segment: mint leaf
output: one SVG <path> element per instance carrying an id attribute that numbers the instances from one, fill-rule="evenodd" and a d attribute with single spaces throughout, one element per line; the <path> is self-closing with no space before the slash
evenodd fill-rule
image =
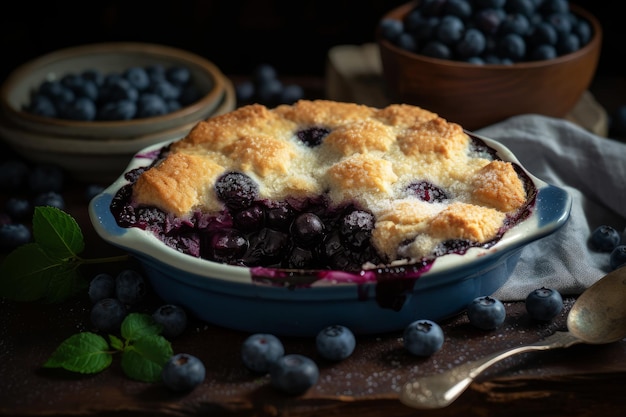
<path id="1" fill-rule="evenodd" d="M 86 374 L 91 374 L 99 372 L 108 367 L 112 363 L 112 358 L 107 341 L 102 337 L 96 334 L 88 332 L 82 332 L 74 335 L 65 340 L 55 351 L 43 366 L 47 368 L 63 368 L 70 371 Z"/>
<path id="2" fill-rule="evenodd" d="M 84 240 L 82 232 L 75 219 L 65 212 L 57 208 L 48 206 L 37 206 L 34 211 L 33 220 L 32 219 L 34 241 L 39 244 L 46 253 L 53 259 L 65 259 L 76 256 L 84 250 Z"/>
<path id="3" fill-rule="evenodd" d="M 75 294 L 77 290 L 86 286 L 82 281 L 77 270 L 79 262 L 73 259 L 67 260 L 53 259 L 44 251 L 38 243 L 28 243 L 17 248 L 7 255 L 0 267 L 0 296 L 19 301 L 33 301 L 43 299 L 49 302 L 58 302 L 63 301 Z"/>
<path id="4" fill-rule="evenodd" d="M 17 248 L 6 256 L 0 268 L 0 296 L 19 301 L 34 301 L 42 298 L 47 294 L 53 274 L 54 275 L 65 270 L 64 264 L 56 262 L 49 257 L 41 248 L 37 243 L 28 243 Z"/>
<path id="5" fill-rule="evenodd" d="M 130 341 L 134 341 L 139 339 L 144 336 L 150 336 L 159 335 L 163 327 L 156 323 L 151 315 L 140 313 L 131 313 L 125 317 L 125 318 L 121 325 L 121 336 Z"/>
<path id="6" fill-rule="evenodd" d="M 121 365 L 124 372 L 128 377 L 137 380 L 147 382 L 157 382 L 161 380 L 161 373 L 164 365 L 173 354 L 173 351 L 170 342 L 162 336 L 158 335 L 144 336 L 134 341 L 131 345 L 126 348 L 122 354 Z"/>
<path id="7" fill-rule="evenodd" d="M 122 351 L 124 348 L 124 342 L 120 339 L 117 337 L 113 335 L 109 335 L 109 337 L 110 343 L 112 348 L 118 350 L 118 351 Z"/>
<path id="8" fill-rule="evenodd" d="M 82 279 L 77 269 L 79 264 L 76 262 L 67 262 L 69 263 L 60 264 L 55 268 L 50 270 L 49 273 L 50 278 L 48 288 L 44 298 L 47 302 L 51 303 L 62 302 L 78 292 L 78 291 L 87 287 L 87 282 Z"/>

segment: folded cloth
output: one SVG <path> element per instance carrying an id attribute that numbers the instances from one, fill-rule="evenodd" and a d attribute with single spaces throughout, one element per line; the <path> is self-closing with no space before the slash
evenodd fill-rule
<path id="1" fill-rule="evenodd" d="M 626 234 L 626 143 L 607 138 L 597 136 L 566 120 L 536 115 L 521 115 L 478 130 L 474 133 L 499 141 L 510 149 L 528 171 L 546 182 L 564 188 L 574 198 L 570 218 L 564 226 L 556 232 L 532 243 L 523 249 L 520 260 L 508 281 L 493 296 L 505 301 L 522 300 L 534 289 L 544 287 L 556 289 L 564 295 L 575 295 L 579 294 L 609 271 L 609 254 L 593 251 L 588 244 L 589 236 L 595 228 L 601 225 L 609 225 Z"/>

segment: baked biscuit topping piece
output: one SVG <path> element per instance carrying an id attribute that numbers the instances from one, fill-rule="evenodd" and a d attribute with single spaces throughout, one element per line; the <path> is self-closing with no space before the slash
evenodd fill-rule
<path id="1" fill-rule="evenodd" d="M 351 123 L 357 121 L 362 121 L 371 118 L 376 109 L 367 106 L 351 103 L 345 103 L 326 100 L 315 100 L 313 101 L 301 100 L 292 105 L 283 105 L 279 106 L 275 109 L 275 113 L 303 127 L 318 126 L 323 126 L 333 128 Z"/>
<path id="2" fill-rule="evenodd" d="M 202 206 L 213 211 L 221 209 L 221 205 L 214 195 L 213 184 L 218 175 L 224 171 L 223 167 L 206 157 L 181 153 L 172 153 L 158 165 L 144 172 L 135 183 L 133 193 L 136 203 L 140 205 L 154 206 L 164 211 L 179 216 L 183 216 L 191 212 L 195 207 Z M 203 173 L 201 175 L 180 175 L 189 172 Z"/>
<path id="3" fill-rule="evenodd" d="M 375 120 L 365 120 L 367 121 L 356 122 L 343 126 L 338 127 L 330 132 L 326 137 L 323 142 L 325 146 L 330 146 L 342 155 L 347 156 L 357 153 L 366 153 L 374 151 L 387 152 L 395 141 L 395 135 L 392 129 L 382 123 Z"/>
<path id="4" fill-rule="evenodd" d="M 472 195 L 479 204 L 485 205 L 504 212 L 510 212 L 516 210 L 525 203 L 527 198 L 524 185 L 511 164 L 503 161 L 495 160 L 482 168 L 476 173 L 472 180 L 473 190 Z"/>
<path id="5" fill-rule="evenodd" d="M 391 195 L 391 186 L 398 178 L 394 172 L 392 162 L 367 154 L 355 154 L 338 162 L 328 169 L 327 176 L 330 187 L 331 198 L 336 204 L 340 204 L 344 201 L 357 200 L 367 207 L 375 205 L 373 200 L 381 198 L 388 199 Z"/>
<path id="6" fill-rule="evenodd" d="M 486 242 L 496 237 L 499 230 L 502 226 L 505 218 L 505 214 L 494 209 L 474 205 L 460 202 L 456 202 L 451 204 L 432 219 L 430 223 L 430 231 L 434 237 L 440 238 L 442 240 L 467 240 L 475 242 Z"/>
<path id="7" fill-rule="evenodd" d="M 419 125 L 406 129 L 404 133 L 398 135 L 398 142 L 401 149 L 404 153 L 410 156 L 426 156 L 431 155 L 450 159 L 454 159 L 459 154 L 466 154 L 468 145 L 469 138 L 458 124 L 450 123 L 439 117 L 437 117 Z"/>

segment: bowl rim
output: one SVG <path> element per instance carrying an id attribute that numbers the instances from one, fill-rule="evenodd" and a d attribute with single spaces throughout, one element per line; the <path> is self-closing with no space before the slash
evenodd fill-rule
<path id="1" fill-rule="evenodd" d="M 464 255 L 450 254 L 437 258 L 429 270 L 420 275 L 420 285 L 438 285 L 443 277 L 457 274 L 465 269 L 485 264 L 511 253 L 525 245 L 548 235 L 559 229 L 568 221 L 572 203 L 572 198 L 566 190 L 547 183 L 527 171 L 511 151 L 501 143 L 489 138 L 467 132 L 483 141 L 494 149 L 500 158 L 517 164 L 530 179 L 537 189 L 535 204 L 528 217 L 507 231 L 497 243 L 489 248 L 470 248 Z M 118 179 L 90 201 L 88 211 L 91 222 L 97 234 L 107 242 L 132 253 L 142 259 L 164 264 L 181 271 L 214 282 L 256 285 L 252 273 L 259 268 L 252 268 L 222 264 L 182 253 L 165 245 L 151 232 L 134 227 L 126 228 L 119 227 L 109 208 L 113 197 L 118 190 L 129 182 L 122 173 Z M 376 282 L 375 276 L 368 274 L 341 273 L 333 275 L 331 279 L 318 279 L 310 288 L 321 288 L 331 285 L 358 285 Z M 172 141 L 168 141 L 150 146 L 136 154 L 124 172 L 147 165 L 153 160 L 159 149 Z M 548 205 L 556 203 L 554 207 Z"/>
<path id="2" fill-rule="evenodd" d="M 466 69 L 487 69 L 497 71 L 515 70 L 540 68 L 564 63 L 578 59 L 594 50 L 600 48 L 603 36 L 602 26 L 594 15 L 578 5 L 570 4 L 570 11 L 577 15 L 582 17 L 588 21 L 592 27 L 592 37 L 588 43 L 576 51 L 547 60 L 525 61 L 516 62 L 512 64 L 489 64 L 479 65 L 457 60 L 452 60 L 430 57 L 405 50 L 399 47 L 383 37 L 378 26 L 375 32 L 375 37 L 376 41 L 380 46 L 392 51 L 397 54 L 412 59 L 451 68 Z M 404 15 L 420 2 L 420 0 L 413 0 L 394 8 L 383 15 L 379 22 L 383 19 L 398 15 Z"/>
<path id="3" fill-rule="evenodd" d="M 220 94 L 223 88 L 220 77 L 221 71 L 214 63 L 192 52 L 161 44 L 136 42 L 102 42 L 69 47 L 55 50 L 33 59 L 13 69 L 0 87 L 0 107 L 13 119 L 45 126 L 60 128 L 74 128 L 99 130 L 104 129 L 122 129 L 127 127 L 150 126 L 156 123 L 187 117 L 205 109 L 218 105 Z M 136 53 L 147 56 L 164 56 L 187 62 L 206 71 L 212 79 L 213 85 L 202 98 L 191 104 L 175 111 L 160 116 L 137 119 L 114 121 L 79 121 L 45 117 L 27 113 L 14 107 L 9 99 L 10 93 L 14 85 L 20 82 L 34 69 L 80 55 L 96 55 L 113 53 L 129 54 Z"/>

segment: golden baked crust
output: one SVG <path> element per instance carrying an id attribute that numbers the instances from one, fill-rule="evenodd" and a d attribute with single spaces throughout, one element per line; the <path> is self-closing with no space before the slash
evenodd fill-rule
<path id="1" fill-rule="evenodd" d="M 441 241 L 459 239 L 485 243 L 497 236 L 507 215 L 512 214 L 527 202 L 525 186 L 511 163 L 498 160 L 473 152 L 470 138 L 458 124 L 449 122 L 434 113 L 416 106 L 397 104 L 378 109 L 362 105 L 324 100 L 302 100 L 292 105 L 281 105 L 271 109 L 258 104 L 245 106 L 226 114 L 210 118 L 197 124 L 186 137 L 173 143 L 166 158 L 140 176 L 133 189 L 133 199 L 137 205 L 152 205 L 179 217 L 189 216 L 195 211 L 209 213 L 224 210 L 225 206 L 217 197 L 214 187 L 216 179 L 226 171 L 243 172 L 259 185 L 259 199 L 278 201 L 290 198 L 304 198 L 325 195 L 337 206 L 349 203 L 372 213 L 376 220 L 371 243 L 386 261 L 409 257 L 417 258 L 429 255 Z M 423 201 L 411 193 L 409 185 L 423 181 L 446 190 L 448 195 L 435 201 Z M 298 134 L 313 127 L 328 133 L 318 145 L 306 144 Z"/>

